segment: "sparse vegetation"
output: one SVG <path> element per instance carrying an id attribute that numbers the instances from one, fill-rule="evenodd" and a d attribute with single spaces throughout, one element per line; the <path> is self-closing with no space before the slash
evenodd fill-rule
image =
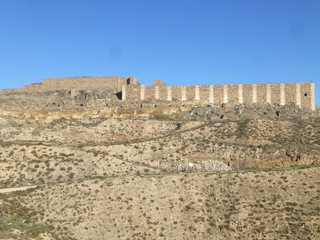
<path id="1" fill-rule="evenodd" d="M 133 112 L 134 105 L 124 104 L 115 112 L 115 107 L 94 109 L 95 113 L 87 113 L 90 104 L 83 104 L 81 113 L 72 113 L 62 109 L 55 120 L 45 113 L 37 113 L 40 117 L 21 118 L 1 115 L 0 164 L 0 190 L 11 187 L 38 185 L 36 189 L 0 194 L 0 236 L 17 239 L 27 236 L 36 239 L 47 233 L 55 239 L 66 239 L 71 236 L 75 239 L 244 239 L 319 239 L 319 203 L 320 197 L 319 182 L 320 152 L 319 145 L 320 121 L 315 117 L 297 116 L 296 109 L 291 110 L 295 117 L 284 118 L 283 110 L 278 116 L 269 109 L 267 114 L 251 111 L 252 116 L 244 109 L 242 114 L 234 114 L 237 109 L 206 106 L 192 108 L 187 105 L 171 110 L 177 106 L 164 107 L 159 103 L 155 109 L 153 103 L 144 103 L 135 115 L 125 115 Z M 225 164 L 234 170 L 220 173 L 208 172 L 194 168 L 178 174 L 177 166 L 190 163 L 207 162 L 212 160 Z M 151 116 L 140 118 L 147 111 L 154 111 Z M 124 118 L 111 117 L 110 113 Z"/>

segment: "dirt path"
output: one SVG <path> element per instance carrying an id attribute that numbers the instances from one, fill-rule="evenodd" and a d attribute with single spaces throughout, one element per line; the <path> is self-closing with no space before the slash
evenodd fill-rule
<path id="1" fill-rule="evenodd" d="M 7 193 L 17 191 L 22 191 L 33 188 L 35 188 L 38 186 L 24 186 L 24 187 L 8 188 L 0 189 L 0 193 Z"/>

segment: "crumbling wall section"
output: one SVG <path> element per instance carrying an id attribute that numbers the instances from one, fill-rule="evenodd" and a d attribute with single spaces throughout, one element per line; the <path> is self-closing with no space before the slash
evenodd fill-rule
<path id="1" fill-rule="evenodd" d="M 103 89 L 110 90 L 117 92 L 121 92 L 122 86 L 125 85 L 134 85 L 138 83 L 135 77 L 131 76 L 132 77 L 82 77 L 60 78 L 53 78 L 43 79 L 42 83 L 35 83 L 30 85 L 26 85 L 22 88 L 16 89 L 3 89 L 2 92 L 6 94 L 8 93 L 27 92 L 32 93 L 53 91 L 60 90 L 99 90 Z"/>
<path id="2" fill-rule="evenodd" d="M 127 85 L 130 81 L 130 79 L 126 77 L 74 77 L 72 78 L 57 78 L 43 79 L 42 84 L 44 91 L 61 90 L 66 90 L 75 89 L 79 90 L 84 89 L 89 90 L 106 89 L 115 91 L 120 92 L 122 85 Z"/>
<path id="3" fill-rule="evenodd" d="M 10 94 L 23 92 L 20 90 L 23 88 L 16 88 L 14 89 L 2 89 L 2 93 L 5 94 Z"/>
<path id="4" fill-rule="evenodd" d="M 41 84 L 43 83 L 34 83 L 30 85 L 24 85 L 23 91 L 24 90 L 26 92 L 43 92 L 47 90 L 45 90 L 46 88 Z"/>

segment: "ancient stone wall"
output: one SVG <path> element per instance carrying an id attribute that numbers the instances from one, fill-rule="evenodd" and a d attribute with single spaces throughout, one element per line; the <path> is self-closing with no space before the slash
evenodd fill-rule
<path id="1" fill-rule="evenodd" d="M 13 89 L 2 89 L 2 93 L 5 94 L 17 93 L 22 92 L 21 89 L 22 88 L 17 88 Z"/>
<path id="2" fill-rule="evenodd" d="M 2 89 L 3 93 L 29 92 L 33 93 L 60 90 L 68 90 L 72 91 L 79 90 L 110 90 L 119 93 L 122 100 L 141 101 L 151 101 L 155 100 L 168 101 L 183 101 L 205 103 L 216 105 L 227 104 L 231 105 L 244 104 L 254 104 L 258 103 L 263 104 L 296 105 L 302 108 L 307 109 L 315 110 L 315 96 L 314 83 L 284 83 L 262 84 L 240 84 L 218 85 L 190 85 L 170 86 L 160 80 L 154 80 L 152 86 L 148 86 L 138 83 L 135 77 L 84 77 L 62 78 L 56 78 L 44 79 L 42 83 L 38 83 L 29 85 L 25 85 L 23 89 Z"/>
<path id="3" fill-rule="evenodd" d="M 153 100 L 176 101 L 188 101 L 205 103 L 217 105 L 226 104 L 232 105 L 243 104 L 253 104 L 258 103 L 263 104 L 296 105 L 302 108 L 315 110 L 315 100 L 314 83 L 285 83 L 263 84 L 241 84 L 219 85 L 192 85 L 170 86 L 165 84 L 161 84 L 157 83 L 150 87 L 143 85 L 124 86 L 122 90 L 126 91 L 126 97 L 122 100 L 133 100 L 131 101 L 145 100 L 149 101 Z"/>
<path id="4" fill-rule="evenodd" d="M 53 78 L 43 79 L 42 83 L 36 83 L 29 85 L 25 85 L 24 88 L 18 89 L 3 89 L 2 92 L 5 93 L 28 92 L 42 92 L 60 90 L 95 90 L 106 89 L 115 91 L 120 92 L 123 85 L 137 84 L 137 81 L 135 77 L 73 77 L 71 78 Z"/>

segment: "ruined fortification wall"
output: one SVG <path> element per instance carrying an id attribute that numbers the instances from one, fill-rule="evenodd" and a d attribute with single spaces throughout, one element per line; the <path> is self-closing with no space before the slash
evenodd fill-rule
<path id="1" fill-rule="evenodd" d="M 189 101 L 205 103 L 217 105 L 226 104 L 234 105 L 241 104 L 253 104 L 258 103 L 263 104 L 296 105 L 302 108 L 315 110 L 315 100 L 314 83 L 276 83 L 274 84 L 241 84 L 219 85 L 197 85 L 171 86 L 163 84 L 155 84 L 150 87 L 144 85 L 130 86 L 123 86 L 122 91 L 126 93 L 124 94 L 122 100 L 130 100 L 134 101 L 145 100 L 149 101 L 153 100 L 176 101 Z"/>
<path id="2" fill-rule="evenodd" d="M 21 89 L 22 88 L 17 88 L 13 89 L 2 89 L 2 93 L 5 94 L 18 93 L 22 92 Z"/>
<path id="3" fill-rule="evenodd" d="M 44 79 L 42 83 L 42 87 L 47 91 L 52 90 L 56 90 L 75 89 L 79 90 L 83 89 L 88 90 L 107 89 L 117 91 L 121 91 L 121 89 L 122 85 L 126 85 L 128 80 L 130 82 L 129 78 L 125 77 L 76 77 L 72 78 L 56 78 Z"/>
<path id="4" fill-rule="evenodd" d="M 99 90 L 103 89 L 121 93 L 122 100 L 143 101 L 151 101 L 155 100 L 168 101 L 183 101 L 205 103 L 216 105 L 227 104 L 231 105 L 244 104 L 253 104 L 258 103 L 263 104 L 296 105 L 302 108 L 307 109 L 315 110 L 315 96 L 314 83 L 285 83 L 263 84 L 240 84 L 218 85 L 190 85 L 170 86 L 160 80 L 154 80 L 152 86 L 148 86 L 138 83 L 135 77 L 84 77 L 62 78 L 56 78 L 44 79 L 42 83 L 38 83 L 29 85 L 25 85 L 23 89 L 2 89 L 3 93 L 29 92 L 33 93 L 60 90 Z"/>
<path id="5" fill-rule="evenodd" d="M 137 84 L 137 81 L 135 77 L 76 77 L 70 78 L 53 78 L 43 79 L 42 83 L 36 83 L 29 85 L 25 85 L 24 88 L 16 89 L 3 89 L 2 92 L 6 94 L 8 93 L 27 92 L 32 93 L 60 90 L 95 90 L 106 89 L 115 91 L 120 92 L 123 85 L 133 84 Z"/>

